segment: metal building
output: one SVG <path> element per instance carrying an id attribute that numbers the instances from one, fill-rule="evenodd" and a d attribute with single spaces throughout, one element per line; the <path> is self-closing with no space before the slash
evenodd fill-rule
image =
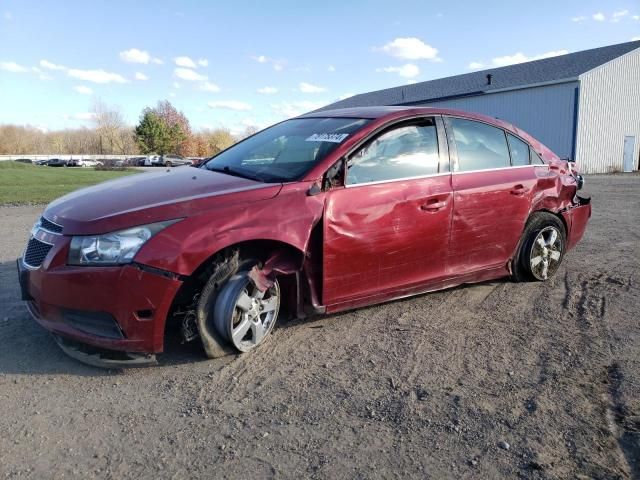
<path id="1" fill-rule="evenodd" d="M 545 144 L 561 157 L 576 160 L 584 173 L 598 173 L 639 170 L 640 154 L 640 40 L 529 62 L 481 71 L 356 95 L 323 108 L 328 109 L 361 106 L 400 105 L 419 105 L 452 108 L 481 113 L 508 121 L 523 129 Z"/>

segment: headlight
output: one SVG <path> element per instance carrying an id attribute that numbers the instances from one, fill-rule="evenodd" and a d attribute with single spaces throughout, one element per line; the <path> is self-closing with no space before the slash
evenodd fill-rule
<path id="1" fill-rule="evenodd" d="M 96 236 L 74 236 L 71 242 L 68 259 L 68 265 L 116 265 L 130 263 L 143 245 L 157 233 L 178 220 L 167 221 L 135 227 L 120 231 Z"/>

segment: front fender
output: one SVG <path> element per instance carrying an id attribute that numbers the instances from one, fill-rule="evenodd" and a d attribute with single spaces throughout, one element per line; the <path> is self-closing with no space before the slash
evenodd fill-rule
<path id="1" fill-rule="evenodd" d="M 227 247 L 243 242 L 255 240 L 271 240 L 287 244 L 302 252 L 306 252 L 313 227 L 322 216 L 324 205 L 324 193 L 308 197 L 307 192 L 313 182 L 300 182 L 285 185 L 278 196 L 249 204 L 233 205 L 187 218 L 167 228 L 149 240 L 136 256 L 135 261 L 144 264 L 183 275 L 190 275 L 211 256 Z"/>

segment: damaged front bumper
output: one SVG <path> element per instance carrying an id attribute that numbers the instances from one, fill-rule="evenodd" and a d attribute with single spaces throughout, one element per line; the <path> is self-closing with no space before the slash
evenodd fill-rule
<path id="1" fill-rule="evenodd" d="M 116 267 L 74 267 L 62 265 L 36 269 L 28 269 L 19 258 L 17 264 L 22 296 L 31 315 L 39 324 L 52 334 L 61 348 L 70 356 L 87 364 L 107 368 L 150 365 L 155 363 L 155 354 L 163 351 L 165 323 L 175 295 L 183 282 L 175 276 L 162 275 L 133 264 Z"/>

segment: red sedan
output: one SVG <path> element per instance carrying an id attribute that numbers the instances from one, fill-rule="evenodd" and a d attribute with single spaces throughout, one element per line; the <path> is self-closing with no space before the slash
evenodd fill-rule
<path id="1" fill-rule="evenodd" d="M 576 195 L 583 181 L 572 166 L 519 128 L 488 117 L 444 109 L 380 107 L 328 111 L 308 114 L 270 127 L 218 154 L 198 169 L 174 169 L 125 177 L 71 193 L 50 204 L 34 227 L 23 258 L 18 261 L 23 298 L 35 319 L 54 336 L 67 353 L 88 363 L 105 366 L 150 363 L 163 348 L 166 322 L 179 322 L 186 340 L 200 339 L 208 357 L 249 350 L 264 342 L 281 315 L 302 317 L 314 313 L 331 313 L 458 285 L 509 276 L 518 281 L 544 281 L 556 273 L 565 255 L 582 237 L 592 209 L 589 200 Z"/>

